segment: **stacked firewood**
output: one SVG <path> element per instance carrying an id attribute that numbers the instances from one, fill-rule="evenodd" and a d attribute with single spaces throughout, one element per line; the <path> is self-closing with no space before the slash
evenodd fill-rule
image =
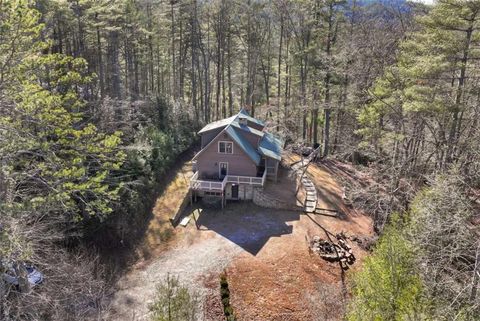
<path id="1" fill-rule="evenodd" d="M 317 254 L 325 260 L 331 262 L 339 262 L 344 270 L 348 269 L 350 265 L 354 264 L 356 259 L 353 253 L 351 246 L 347 244 L 347 239 L 343 233 L 341 233 L 336 235 L 337 242 L 334 242 L 323 239 L 318 236 L 314 236 L 310 242 L 310 250 Z"/>

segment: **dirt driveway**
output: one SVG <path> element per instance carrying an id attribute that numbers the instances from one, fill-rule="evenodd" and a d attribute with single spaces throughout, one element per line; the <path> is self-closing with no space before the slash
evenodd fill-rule
<path id="1" fill-rule="evenodd" d="M 341 305 L 341 274 L 338 265 L 326 262 L 309 254 L 305 236 L 320 235 L 321 230 L 315 221 L 315 217 L 310 217 L 293 212 L 273 210 L 260 208 L 250 203 L 232 203 L 222 212 L 218 210 L 203 210 L 198 216 L 198 230 L 192 220 L 184 232 L 182 239 L 173 247 L 163 252 L 156 258 L 135 268 L 120 282 L 112 304 L 110 320 L 147 320 L 148 305 L 154 296 L 155 287 L 158 282 L 166 278 L 167 274 L 177 275 L 183 283 L 198 293 L 203 304 L 203 320 L 221 320 L 218 275 L 226 269 L 232 292 L 232 302 L 239 320 L 257 321 L 270 320 L 315 320 L 310 311 L 327 311 L 333 306 L 326 306 L 331 301 Z M 326 289 L 330 297 L 319 300 L 312 299 Z M 352 223 L 353 230 L 366 228 Z M 358 257 L 359 250 L 355 248 Z"/>
<path id="2" fill-rule="evenodd" d="M 251 203 L 231 203 L 223 211 L 216 209 L 195 209 L 196 224 L 192 219 L 186 228 L 178 227 L 173 231 L 170 240 L 155 250 L 149 258 L 139 262 L 118 284 L 107 320 L 148 320 L 148 306 L 154 296 L 156 285 L 169 274 L 178 276 L 183 283 L 199 294 L 203 312 L 199 320 L 224 320 L 219 293 L 219 276 L 224 270 L 227 274 L 231 293 L 231 302 L 238 321 L 341 320 L 345 300 L 348 294 L 345 284 L 350 272 L 343 273 L 337 263 L 329 263 L 309 252 L 306 239 L 315 235 L 325 238 L 328 232 L 334 234 L 342 231 L 359 236 L 372 236 L 371 220 L 364 215 L 348 213 L 340 218 L 324 215 L 306 215 L 300 212 L 260 208 Z M 311 167 L 315 178 L 331 180 L 328 191 L 322 191 L 322 186 L 316 185 L 320 195 L 329 191 L 329 201 L 341 202 L 341 197 L 335 190 L 341 190 L 327 171 L 323 171 L 316 165 Z M 358 260 L 353 269 L 357 269 L 366 253 L 354 243 L 350 243 Z"/>

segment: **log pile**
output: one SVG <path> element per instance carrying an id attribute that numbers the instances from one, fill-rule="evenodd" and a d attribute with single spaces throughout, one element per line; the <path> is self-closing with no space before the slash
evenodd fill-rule
<path id="1" fill-rule="evenodd" d="M 346 240 L 347 239 L 343 233 L 341 233 L 336 235 L 337 243 L 333 242 L 323 239 L 318 236 L 313 237 L 310 242 L 310 250 L 318 255 L 325 260 L 331 262 L 339 262 L 344 270 L 347 270 L 356 260 L 351 247 L 348 244 Z"/>

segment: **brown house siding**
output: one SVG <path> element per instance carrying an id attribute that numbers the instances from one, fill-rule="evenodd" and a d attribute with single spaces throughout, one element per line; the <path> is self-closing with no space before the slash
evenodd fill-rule
<path id="1" fill-rule="evenodd" d="M 228 175 L 251 176 L 256 176 L 257 172 L 257 168 L 254 162 L 244 153 L 243 149 L 232 140 L 228 135 L 225 138 L 223 134 L 214 139 L 214 140 L 197 158 L 197 169 L 199 172 L 199 177 L 206 177 L 218 176 L 219 168 L 219 162 L 228 162 Z M 233 154 L 222 154 L 218 153 L 218 141 L 229 141 L 233 142 Z"/>
<path id="2" fill-rule="evenodd" d="M 222 131 L 225 127 L 221 127 L 221 128 L 214 129 L 203 133 L 201 135 L 201 148 L 203 148 Z"/>

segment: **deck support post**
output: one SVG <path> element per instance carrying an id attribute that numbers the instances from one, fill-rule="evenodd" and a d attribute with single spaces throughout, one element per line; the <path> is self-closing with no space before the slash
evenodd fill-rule
<path id="1" fill-rule="evenodd" d="M 277 160 L 275 167 L 275 175 L 274 182 L 277 183 L 278 175 L 278 171 L 279 163 Z"/>

